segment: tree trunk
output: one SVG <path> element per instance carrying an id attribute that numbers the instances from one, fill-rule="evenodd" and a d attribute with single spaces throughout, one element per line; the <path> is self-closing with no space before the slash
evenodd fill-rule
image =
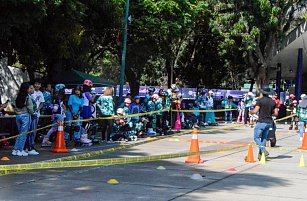
<path id="1" fill-rule="evenodd" d="M 139 95 L 139 90 L 140 84 L 139 79 L 135 73 L 129 68 L 126 68 L 125 70 L 125 74 L 128 82 L 130 86 L 130 92 L 132 97 L 137 96 L 135 95 Z"/>

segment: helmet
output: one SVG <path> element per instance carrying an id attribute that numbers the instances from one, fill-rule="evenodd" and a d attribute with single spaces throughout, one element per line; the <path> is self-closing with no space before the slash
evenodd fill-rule
<path id="1" fill-rule="evenodd" d="M 64 84 L 56 84 L 55 87 L 55 92 L 59 92 L 63 91 L 66 87 Z"/>
<path id="2" fill-rule="evenodd" d="M 293 104 L 297 104 L 297 100 L 293 100 Z"/>
<path id="3" fill-rule="evenodd" d="M 167 91 L 164 89 L 160 89 L 159 92 L 159 96 L 167 96 Z"/>
<path id="4" fill-rule="evenodd" d="M 135 95 L 134 100 L 139 100 L 140 98 L 140 96 L 136 96 Z"/>
<path id="5" fill-rule="evenodd" d="M 124 103 L 128 103 L 131 104 L 131 99 L 129 98 L 125 98 Z"/>
<path id="6" fill-rule="evenodd" d="M 118 108 L 116 112 L 118 114 L 124 114 L 124 112 L 123 108 Z"/>
<path id="7" fill-rule="evenodd" d="M 171 89 L 175 90 L 177 88 L 176 85 L 177 84 L 172 84 L 171 87 Z"/>
<path id="8" fill-rule="evenodd" d="M 296 96 L 294 94 L 290 94 L 289 96 L 290 98 L 294 98 Z"/>
<path id="9" fill-rule="evenodd" d="M 247 92 L 249 93 L 246 95 L 250 96 L 254 96 L 255 95 L 251 92 Z"/>
<path id="10" fill-rule="evenodd" d="M 155 90 L 155 88 L 153 87 L 149 87 L 148 90 L 148 92 L 154 92 Z"/>
<path id="11" fill-rule="evenodd" d="M 93 85 L 91 80 L 84 80 L 84 83 L 83 84 L 87 86 L 92 87 Z"/>
<path id="12" fill-rule="evenodd" d="M 154 94 L 153 93 L 152 98 L 157 100 L 158 98 L 159 100 L 159 95 L 158 94 Z"/>
<path id="13" fill-rule="evenodd" d="M 233 96 L 229 95 L 228 98 L 229 99 L 233 99 Z"/>
<path id="14" fill-rule="evenodd" d="M 301 94 L 300 98 L 303 99 L 306 95 L 307 94 Z"/>
<path id="15" fill-rule="evenodd" d="M 211 90 L 207 93 L 212 94 L 213 94 L 213 91 Z"/>
<path id="16" fill-rule="evenodd" d="M 74 90 L 77 90 L 82 91 L 82 86 L 78 85 L 77 85 Z"/>
<path id="17" fill-rule="evenodd" d="M 95 88 L 91 88 L 91 89 L 90 93 L 93 94 L 97 94 L 97 93 Z"/>

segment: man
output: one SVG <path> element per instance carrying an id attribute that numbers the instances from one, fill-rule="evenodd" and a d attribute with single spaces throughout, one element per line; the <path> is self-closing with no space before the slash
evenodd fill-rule
<path id="1" fill-rule="evenodd" d="M 36 104 L 36 108 L 35 115 L 33 115 L 31 121 L 32 119 L 32 127 L 31 125 L 32 130 L 35 130 L 37 129 L 38 122 L 40 114 L 40 112 L 44 104 L 45 100 L 43 94 L 40 90 L 41 86 L 41 80 L 38 78 L 37 77 L 34 81 L 34 87 L 35 91 L 34 92 L 31 96 L 33 100 L 34 100 Z M 36 131 L 35 131 L 33 137 L 32 142 L 34 145 L 34 141 L 36 137 Z"/>
<path id="2" fill-rule="evenodd" d="M 273 121 L 272 116 L 278 116 L 278 109 L 276 104 L 274 100 L 268 97 L 270 96 L 267 95 L 273 94 L 273 91 L 268 87 L 270 86 L 264 86 L 262 90 L 260 90 L 260 91 L 262 95 L 257 101 L 254 110 L 250 111 L 250 114 L 255 114 L 259 112 L 259 118 L 256 125 L 254 129 L 254 139 L 255 143 L 259 146 L 259 151 L 258 158 L 260 161 L 262 153 L 264 153 L 266 158 L 269 154 L 269 152 L 265 150 L 266 142 L 269 130 L 272 126 L 273 125 Z"/>

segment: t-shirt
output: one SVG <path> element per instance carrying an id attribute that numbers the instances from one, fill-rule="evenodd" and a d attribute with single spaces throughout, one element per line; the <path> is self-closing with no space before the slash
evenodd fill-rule
<path id="1" fill-rule="evenodd" d="M 263 97 L 259 99 L 258 99 L 255 105 L 260 107 L 259 112 L 259 117 L 258 122 L 263 123 L 271 123 L 273 122 L 272 115 L 274 113 L 274 109 L 278 107 L 277 106 L 274 100 L 268 97 Z"/>
<path id="2" fill-rule="evenodd" d="M 69 107 L 70 105 L 72 109 L 74 114 L 76 115 L 78 113 L 79 109 L 83 107 L 84 102 L 83 98 L 81 98 L 75 95 L 71 95 L 69 98 L 68 103 Z"/>
<path id="3" fill-rule="evenodd" d="M 39 107 L 40 103 L 44 103 L 45 101 L 43 94 L 41 91 L 34 91 L 33 95 L 32 93 L 31 96 L 34 101 L 35 101 L 37 108 Z"/>

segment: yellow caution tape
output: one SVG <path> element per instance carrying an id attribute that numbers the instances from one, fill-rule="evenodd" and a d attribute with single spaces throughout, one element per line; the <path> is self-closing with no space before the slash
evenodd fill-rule
<path id="1" fill-rule="evenodd" d="M 136 157 L 118 158 L 103 159 L 89 160 L 67 161 L 54 162 L 34 163 L 24 164 L 4 165 L 0 165 L 1 174 L 6 174 L 10 172 L 8 171 L 25 170 L 41 169 L 60 168 L 84 167 L 97 166 L 113 165 L 134 163 L 149 162 L 168 159 L 179 158 L 189 156 L 217 153 L 220 152 L 229 151 L 237 149 L 244 147 L 245 146 L 237 146 L 228 148 L 213 150 L 197 152 L 181 153 L 169 154 L 149 156 Z"/>
<path id="2" fill-rule="evenodd" d="M 216 110 L 172 110 L 172 112 L 184 112 L 189 113 L 187 112 L 194 113 L 203 113 L 214 112 L 218 112 L 231 111 L 235 111 L 238 109 L 218 109 Z"/>

